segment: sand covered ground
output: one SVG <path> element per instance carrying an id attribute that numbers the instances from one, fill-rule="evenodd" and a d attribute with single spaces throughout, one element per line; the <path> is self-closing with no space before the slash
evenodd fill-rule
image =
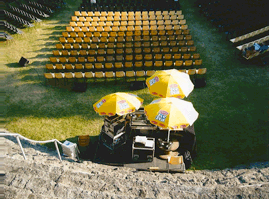
<path id="1" fill-rule="evenodd" d="M 39 145 L 34 145 L 23 141 L 22 144 L 25 150 L 27 160 L 24 160 L 18 144 L 14 138 L 9 137 L 3 139 L 6 149 L 4 154 L 5 158 L 4 162 L 5 168 L 4 193 L 6 198 L 14 199 L 31 198 L 90 198 L 196 198 L 269 198 L 269 163 L 265 162 L 231 169 L 215 170 L 186 171 L 186 173 L 165 173 L 140 171 L 130 168 L 109 166 L 94 163 L 90 161 L 85 161 L 78 163 L 71 159 L 65 158 L 60 162 L 55 151 Z"/>

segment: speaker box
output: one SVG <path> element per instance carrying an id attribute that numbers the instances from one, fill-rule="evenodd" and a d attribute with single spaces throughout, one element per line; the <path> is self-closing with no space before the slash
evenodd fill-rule
<path id="1" fill-rule="evenodd" d="M 195 79 L 194 86 L 195 84 L 195 88 L 201 88 L 206 86 L 206 80 L 204 78 L 198 79 L 199 78 Z"/>
<path id="2" fill-rule="evenodd" d="M 23 66 L 27 66 L 25 65 L 29 64 L 29 60 L 25 59 L 27 58 L 21 57 L 20 61 L 19 62 L 20 65 Z"/>
<path id="3" fill-rule="evenodd" d="M 73 89 L 72 90 L 76 92 L 85 92 L 87 89 L 87 83 L 85 82 L 74 82 Z"/>
<path id="4" fill-rule="evenodd" d="M 133 90 L 138 90 L 146 88 L 146 84 L 145 81 L 133 81 L 132 83 L 131 81 L 130 89 Z"/>

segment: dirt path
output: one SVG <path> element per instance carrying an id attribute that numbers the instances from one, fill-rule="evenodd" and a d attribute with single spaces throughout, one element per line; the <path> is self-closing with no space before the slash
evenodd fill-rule
<path id="1" fill-rule="evenodd" d="M 18 145 L 14 138 L 3 139 L 6 148 L 5 169 L 5 182 L 4 186 L 6 198 L 66 198 L 163 198 L 265 198 L 269 198 L 269 162 L 254 164 L 248 168 L 243 166 L 237 169 L 230 169 L 210 171 L 209 170 L 195 171 L 188 171 L 183 174 L 177 173 L 177 174 L 137 171 L 135 169 L 102 165 L 86 161 L 82 163 L 77 163 L 71 159 L 64 158 L 63 162 L 60 162 L 55 151 L 52 151 L 42 146 L 30 144 L 26 142 L 22 142 L 28 160 L 24 160 Z"/>

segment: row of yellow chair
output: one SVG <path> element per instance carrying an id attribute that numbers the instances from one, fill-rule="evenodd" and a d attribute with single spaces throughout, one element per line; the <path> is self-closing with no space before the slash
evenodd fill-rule
<path id="1" fill-rule="evenodd" d="M 86 17 L 82 16 L 80 17 L 76 16 L 72 16 L 71 19 L 71 21 L 76 22 L 80 21 L 81 22 L 99 22 L 124 21 L 138 21 L 157 20 L 182 20 L 184 19 L 184 15 L 161 15 L 157 16 L 153 15 L 150 16 L 146 15 L 140 16 L 136 15 L 137 16 L 110 16 L 104 17 L 106 16 L 96 17 Z"/>
<path id="2" fill-rule="evenodd" d="M 157 31 L 157 36 L 156 34 L 152 35 L 151 33 L 155 33 L 152 31 L 132 31 L 120 32 L 122 31 L 116 32 L 72 32 L 68 32 L 64 31 L 62 32 L 62 36 L 67 38 L 68 37 L 74 37 L 72 38 L 79 37 L 116 37 L 135 36 L 149 36 L 151 40 L 159 40 L 158 36 L 166 36 L 170 37 L 167 39 L 171 40 L 175 40 L 169 38 L 174 36 L 178 40 L 188 40 L 192 39 L 192 36 L 188 34 L 181 34 L 184 33 L 180 30 L 178 33 L 180 34 L 176 34 L 176 31 L 171 30 L 169 31 L 162 30 L 164 31 Z M 188 31 L 187 31 L 188 33 L 190 32 Z"/>
<path id="3" fill-rule="evenodd" d="M 71 43 L 69 44 L 78 43 L 90 43 L 90 45 L 97 45 L 100 43 L 113 43 L 122 42 L 120 43 L 130 42 L 134 43 L 134 46 L 139 47 L 143 46 L 147 47 L 154 46 L 178 46 L 176 45 L 182 46 L 186 46 L 184 45 L 190 46 L 194 45 L 194 44 L 193 40 L 181 40 L 182 36 L 176 37 L 171 36 L 170 38 L 166 36 L 162 36 L 154 38 L 153 39 L 155 40 L 151 40 L 152 38 L 148 36 L 142 36 L 144 37 L 138 36 L 133 36 L 135 37 L 130 36 L 126 36 L 127 37 L 91 37 L 93 38 L 87 37 L 66 37 L 60 37 L 59 40 L 62 43 Z"/>
<path id="4" fill-rule="evenodd" d="M 108 56 L 113 56 L 119 54 L 123 54 L 123 53 L 127 54 L 124 56 L 132 56 L 133 54 L 138 55 L 136 54 L 141 54 L 141 52 L 143 52 L 145 57 L 150 56 L 156 56 L 157 53 L 152 54 L 152 49 L 150 48 L 137 49 L 133 50 L 132 48 L 119 48 L 115 49 L 111 48 L 107 48 L 105 52 L 100 52 L 100 50 L 98 55 L 103 55 L 104 53 Z M 94 56 L 97 55 L 98 51 L 99 50 L 88 50 L 82 49 L 80 50 L 53 50 L 53 55 L 56 56 L 86 56 L 90 55 Z M 178 47 L 173 47 L 170 51 L 164 52 L 159 54 L 171 54 L 169 55 L 174 56 L 177 54 L 181 55 L 179 52 L 180 48 Z M 192 47 L 193 51 L 184 52 L 189 54 L 191 53 L 194 53 L 198 55 L 200 55 L 195 52 L 197 48 L 193 48 Z"/>
<path id="5" fill-rule="evenodd" d="M 106 48 L 130 48 L 134 47 L 134 53 L 140 53 L 143 51 L 141 47 L 135 47 L 136 43 L 129 42 L 123 43 L 115 43 L 111 42 L 113 43 L 103 43 L 95 44 L 81 43 L 82 44 L 77 43 L 69 44 L 71 43 L 57 44 L 56 43 L 56 48 L 60 50 L 82 50 L 80 49 L 93 50 L 89 48 L 92 47 L 95 51 L 96 52 L 97 50 L 97 54 L 103 54 L 103 49 Z M 166 47 L 156 47 L 152 46 L 154 47 L 150 47 L 152 52 L 154 53 L 158 53 L 163 52 L 163 53 L 172 52 L 181 52 L 196 51 L 196 47 L 194 46 L 190 46 L 174 47 L 170 46 Z"/>
<path id="6" fill-rule="evenodd" d="M 151 61 L 153 60 L 143 61 L 125 61 L 127 62 L 118 61 L 113 63 L 109 62 L 82 62 L 78 63 L 72 62 L 61 62 L 63 63 L 52 62 L 55 64 L 46 64 L 46 68 L 49 70 L 56 70 L 54 69 L 61 70 L 70 70 L 79 69 L 77 70 L 85 69 L 89 70 L 96 69 L 105 69 L 103 70 L 109 69 L 130 68 L 143 68 L 141 67 L 150 68 L 155 67 L 159 68 L 164 67 L 164 68 L 169 67 L 184 67 L 199 66 L 199 68 L 202 64 L 202 60 L 200 59 L 196 59 L 198 60 L 168 60 L 164 61 L 160 60 Z"/>
<path id="7" fill-rule="evenodd" d="M 171 11 L 121 11 L 123 12 L 118 11 L 112 12 L 114 11 L 87 11 L 75 11 L 74 15 L 77 16 L 82 16 L 86 17 L 88 16 L 93 17 L 93 16 L 97 17 L 114 16 L 147 16 L 145 15 L 152 16 L 169 15 L 173 16 L 174 15 L 182 15 L 182 11 L 180 10 L 177 11 L 173 10 Z"/>
<path id="8" fill-rule="evenodd" d="M 141 55 L 142 57 L 142 52 L 145 59 L 150 56 L 150 59 L 156 58 L 160 56 L 166 57 L 167 56 L 174 57 L 175 59 L 179 59 L 181 58 L 181 54 L 179 51 L 179 47 L 174 47 L 170 52 L 168 48 L 166 52 L 163 52 L 159 51 L 152 54 L 152 52 L 151 48 L 135 48 L 134 50 L 131 48 L 122 48 L 112 49 L 112 48 L 93 50 L 53 50 L 53 55 L 56 56 L 97 56 L 102 56 L 106 55 L 107 56 L 111 56 L 124 55 L 126 59 L 131 56 L 131 57 Z M 190 59 L 190 57 L 196 59 L 200 58 L 200 55 L 194 51 L 193 51 L 184 52 L 183 56 L 183 59 Z M 160 59 L 162 58 L 157 58 Z"/>
<path id="9" fill-rule="evenodd" d="M 186 20 L 146 20 L 142 21 L 138 20 L 136 21 L 113 21 L 115 22 L 107 21 L 103 22 L 105 21 L 95 22 L 97 21 L 90 22 L 84 21 L 86 22 L 80 22 L 82 21 L 77 22 L 71 21 L 69 24 L 69 26 L 74 27 L 78 26 L 80 27 L 84 27 L 82 26 L 88 27 L 92 26 L 95 27 L 100 26 L 104 27 L 107 26 L 111 27 L 116 26 L 138 26 L 161 25 L 184 25 L 186 24 Z"/>
<path id="10" fill-rule="evenodd" d="M 142 26 L 129 25 L 125 26 L 96 26 L 98 27 L 90 26 L 84 26 L 80 27 L 76 26 L 68 26 L 66 27 L 66 31 L 71 32 L 71 31 L 80 32 L 94 32 L 96 31 L 101 32 L 105 31 L 106 32 L 116 32 L 134 31 L 138 31 L 157 30 L 180 30 L 186 30 L 188 29 L 188 25 L 148 25 Z"/>
<path id="11" fill-rule="evenodd" d="M 76 62 L 83 63 L 88 62 L 92 63 L 97 62 L 106 62 L 125 61 L 125 60 L 128 62 L 146 60 L 165 60 L 169 61 L 170 60 L 175 60 L 173 61 L 179 60 L 200 59 L 200 55 L 198 53 L 193 55 L 189 54 L 184 54 L 182 57 L 181 54 L 173 54 L 175 55 L 169 54 L 163 54 L 165 55 L 159 54 L 155 54 L 155 56 L 152 56 L 152 54 L 146 54 L 144 57 L 142 54 L 138 54 L 134 56 L 132 55 L 128 55 L 124 56 L 120 55 L 112 56 L 100 56 L 94 57 L 96 56 L 80 57 L 50 57 L 50 61 L 53 63 L 78 63 Z"/>
<path id="12" fill-rule="evenodd" d="M 68 79 L 72 79 L 76 78 L 78 79 L 85 78 L 89 79 L 94 78 L 115 78 L 134 77 L 144 77 L 144 78 L 152 76 L 156 71 L 154 70 L 145 71 L 141 70 L 143 71 L 120 71 L 112 72 L 114 71 L 100 72 L 102 71 L 96 72 L 75 72 L 55 73 L 45 73 L 44 75 L 46 79 L 64 79 L 64 78 Z M 186 73 L 190 75 L 202 75 L 206 74 L 207 71 L 206 68 L 201 68 L 199 69 L 191 69 L 185 70 L 187 69 L 180 70 L 178 71 Z"/>
<path id="13" fill-rule="evenodd" d="M 168 41 L 170 40 L 158 41 L 146 41 L 140 42 L 142 41 L 131 42 L 129 42 L 133 40 L 128 40 L 127 42 L 123 41 L 115 40 L 117 39 L 111 40 L 114 38 L 109 38 L 109 42 L 88 42 L 82 42 L 86 40 L 84 40 L 80 41 L 72 38 L 68 38 L 67 40 L 63 40 L 61 44 L 56 44 L 57 49 L 62 49 L 61 45 L 68 49 L 90 49 L 107 48 L 111 48 L 115 47 L 115 42 L 117 48 L 131 48 L 133 47 L 138 48 L 142 47 L 146 48 L 150 48 L 161 47 L 161 48 L 168 47 L 173 48 L 171 47 L 182 46 L 193 46 L 195 41 L 191 40 L 176 40 Z"/>
<path id="14" fill-rule="evenodd" d="M 66 31 L 70 34 L 75 34 L 79 35 L 83 34 L 87 36 L 87 37 L 91 37 L 94 35 L 108 36 L 130 36 L 137 35 L 135 36 L 142 35 L 149 35 L 153 36 L 164 35 L 179 35 L 183 34 L 184 35 L 188 35 L 190 34 L 190 30 L 189 29 L 183 30 L 150 30 L 126 31 L 106 31 L 108 32 L 102 31 L 97 31 L 91 32 L 84 30 L 88 28 L 82 27 L 81 29 L 85 31 L 73 31 L 73 28 L 68 26 L 67 28 L 66 26 Z M 75 27 L 74 29 L 76 29 Z"/>

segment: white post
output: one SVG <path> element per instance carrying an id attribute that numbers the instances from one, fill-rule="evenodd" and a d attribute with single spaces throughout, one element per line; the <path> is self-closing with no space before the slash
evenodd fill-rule
<path id="1" fill-rule="evenodd" d="M 19 136 L 16 136 L 17 141 L 21 149 L 24 159 L 26 160 L 26 157 L 23 149 L 20 141 Z"/>
<path id="2" fill-rule="evenodd" d="M 61 157 L 57 143 L 56 139 L 55 142 L 54 140 L 55 145 L 58 155 L 58 156 L 60 160 L 61 161 L 62 161 Z"/>
<path id="3" fill-rule="evenodd" d="M 169 142 L 170 136 L 170 129 L 168 129 L 168 137 L 167 142 Z"/>

